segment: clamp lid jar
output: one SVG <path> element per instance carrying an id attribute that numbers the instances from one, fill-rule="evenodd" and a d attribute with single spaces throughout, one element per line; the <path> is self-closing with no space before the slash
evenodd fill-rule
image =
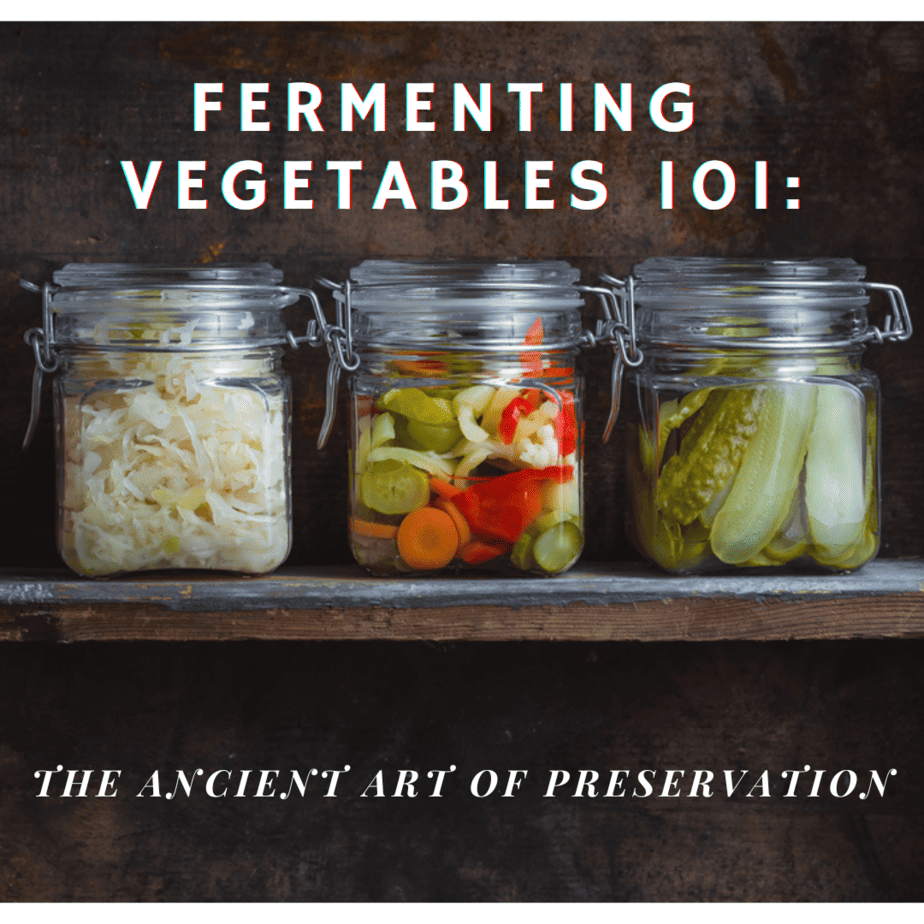
<path id="1" fill-rule="evenodd" d="M 323 333 L 332 359 L 329 383 L 335 387 L 340 368 L 350 371 L 350 537 L 354 557 L 368 570 L 383 575 L 485 567 L 512 573 L 556 574 L 569 568 L 580 555 L 584 536 L 581 484 L 582 419 L 582 380 L 575 370 L 578 348 L 587 341 L 581 326 L 582 289 L 578 270 L 561 261 L 511 263 L 367 261 L 353 269 L 343 286 L 320 280 L 335 291 L 339 321 Z M 330 390 L 322 442 L 330 428 L 333 404 Z"/>
<path id="2" fill-rule="evenodd" d="M 910 320 L 899 289 L 862 281 L 866 269 L 849 258 L 826 258 L 803 260 L 773 260 L 673 257 L 648 259 L 635 268 L 634 295 L 637 339 L 642 348 L 690 351 L 699 347 L 713 349 L 731 345 L 737 355 L 748 349 L 770 352 L 776 350 L 805 352 L 862 346 L 866 342 L 906 338 L 910 333 Z M 870 289 L 887 289 L 893 299 L 893 313 L 888 317 L 885 332 L 870 325 L 867 309 Z"/>
<path id="3" fill-rule="evenodd" d="M 671 572 L 682 573 L 789 565 L 835 571 L 855 570 L 875 556 L 879 545 L 879 388 L 877 378 L 860 364 L 866 344 L 908 339 L 912 328 L 905 299 L 898 287 L 862 281 L 865 269 L 849 259 L 790 260 L 657 258 L 643 262 L 623 287 L 645 362 L 631 370 L 631 397 L 626 401 L 630 537 L 644 555 Z M 892 308 L 881 330 L 868 318 L 869 289 L 885 291 Z"/>
<path id="4" fill-rule="evenodd" d="M 282 348 L 290 340 L 280 310 L 298 299 L 298 292 L 281 287 L 282 274 L 266 264 L 207 266 L 100 264 L 71 264 L 56 272 L 44 289 L 44 326 L 26 334 L 36 356 L 33 424 L 42 372 L 55 372 L 54 401 L 57 460 L 57 543 L 64 561 L 79 574 L 93 577 L 140 570 L 189 568 L 264 574 L 286 559 L 291 543 L 289 383 L 281 368 Z"/>

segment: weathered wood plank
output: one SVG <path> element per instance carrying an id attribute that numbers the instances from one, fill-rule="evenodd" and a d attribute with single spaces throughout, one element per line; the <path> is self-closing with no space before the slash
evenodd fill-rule
<path id="1" fill-rule="evenodd" d="M 254 580 L 179 574 L 88 582 L 59 572 L 0 576 L 0 638 L 10 640 L 90 641 L 95 640 L 357 639 L 414 640 L 559 640 L 564 641 L 872 638 L 924 636 L 924 562 L 881 560 L 852 575 L 774 575 L 671 578 L 646 568 L 582 565 L 555 579 L 445 578 L 390 580 L 370 577 L 356 568 L 290 569 Z"/>

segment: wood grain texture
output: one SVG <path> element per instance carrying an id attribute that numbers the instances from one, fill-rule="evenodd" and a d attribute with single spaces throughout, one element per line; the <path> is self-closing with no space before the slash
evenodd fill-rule
<path id="1" fill-rule="evenodd" d="M 622 275 L 651 255 L 849 256 L 866 266 L 868 279 L 901 285 L 917 322 L 924 299 L 924 108 L 924 25 L 913 23 L 3 23 L 0 27 L 0 488 L 0 586 L 17 591 L 0 606 L 3 637 L 26 643 L 0 645 L 0 899 L 11 901 L 498 901 L 922 901 L 924 645 L 919 588 L 898 582 L 839 595 L 810 592 L 667 594 L 599 599 L 449 601 L 444 608 L 372 596 L 308 609 L 243 594 L 222 604 L 135 586 L 102 599 L 54 597 L 62 576 L 54 542 L 54 457 L 48 400 L 31 452 L 18 449 L 27 424 L 32 358 L 21 338 L 40 310 L 18 280 L 43 281 L 68 261 L 270 261 L 296 286 L 319 274 L 343 279 L 351 266 L 369 257 L 567 258 L 591 281 L 601 270 Z M 803 767 L 899 770 L 882 800 L 752 798 L 620 800 L 544 799 L 540 780 L 549 769 L 782 770 Z M 919 331 L 908 343 L 868 350 L 864 361 L 882 381 L 882 561 L 924 558 L 924 339 Z M 323 452 L 314 447 L 323 412 L 324 356 L 304 349 L 286 357 L 294 388 L 294 569 L 346 569 L 346 445 L 341 425 Z M 241 135 L 233 105 L 240 82 L 270 82 L 269 119 L 285 120 L 277 89 L 296 79 L 316 82 L 336 110 L 340 82 L 387 82 L 400 124 L 404 83 L 433 82 L 437 134 L 411 137 L 392 124 L 387 132 Z M 598 442 L 608 410 L 609 356 L 587 352 L 587 564 L 627 569 L 640 563 L 624 536 L 622 428 L 604 449 Z M 342 767 L 356 772 L 342 800 L 136 799 L 132 792 L 153 770 Z M 528 768 L 532 776 L 520 798 L 480 801 L 451 786 L 444 800 L 362 799 L 355 780 L 454 765 L 460 781 L 482 768 Z M 430 161 L 457 160 L 480 186 L 481 164 L 497 160 L 509 212 L 428 210 Z M 333 187 L 315 172 L 311 213 L 281 209 L 280 165 L 285 159 L 363 160 L 351 211 L 337 209 Z M 123 768 L 127 794 L 115 800 L 37 799 L 35 771 L 60 764 L 73 768 Z M 266 208 L 243 214 L 220 202 L 220 170 L 241 158 L 264 160 L 271 184 Z M 733 207 L 715 213 L 690 206 L 688 176 L 710 158 L 733 164 L 741 184 Z M 697 128 L 676 137 L 647 121 L 647 95 L 676 79 L 692 84 Z M 634 131 L 594 133 L 588 93 L 594 82 L 635 85 Z M 494 85 L 492 133 L 449 131 L 453 82 Z M 569 166 L 582 158 L 605 163 L 608 205 L 590 214 L 567 208 Z M 175 184 L 177 159 L 209 161 L 208 211 L 178 213 Z M 162 183 L 147 212 L 133 209 L 118 162 L 164 160 Z M 554 212 L 525 212 L 522 165 L 528 159 L 554 161 Z M 225 81 L 229 114 L 201 135 L 191 131 L 192 85 Z M 388 160 L 402 161 L 421 208 L 370 210 Z M 508 82 L 546 81 L 531 133 L 520 133 Z M 687 197 L 671 213 L 659 209 L 660 161 L 673 159 Z M 558 132 L 558 82 L 576 85 L 575 133 Z M 770 164 L 771 209 L 753 210 L 753 161 Z M 800 211 L 781 207 L 788 175 L 800 175 Z M 852 640 L 806 640 L 830 633 L 862 636 Z M 295 308 L 290 325 L 301 331 L 306 316 Z"/>
<path id="2" fill-rule="evenodd" d="M 92 582 L 59 572 L 0 577 L 0 640 L 93 641 L 143 640 L 192 641 L 244 639 L 388 640 L 711 641 L 726 639 L 907 638 L 924 636 L 924 562 L 881 560 L 852 575 L 756 575 L 668 578 L 653 569 L 581 565 L 556 579 L 446 578 L 385 580 L 365 575 L 359 568 L 289 569 L 262 578 L 238 579 L 176 573 Z"/>
<path id="3" fill-rule="evenodd" d="M 924 899 L 919 867 L 924 803 L 919 771 L 924 754 L 919 722 L 924 700 L 924 641 L 858 640 L 833 642 L 393 644 L 389 642 L 135 643 L 0 646 L 0 860 L 0 897 L 7 900 L 444 901 L 919 901 Z M 781 772 L 807 765 L 827 772 L 898 769 L 881 799 L 810 797 L 807 786 L 787 800 Z M 658 793 L 668 769 L 684 770 L 680 797 L 574 798 L 574 786 L 582 768 L 608 779 L 610 770 L 654 771 Z M 58 766 L 122 770 L 116 799 L 37 798 L 36 770 Z M 176 773 L 220 770 L 253 770 L 247 797 L 209 798 L 199 776 L 191 797 L 136 797 L 154 770 L 175 785 Z M 337 769 L 350 765 L 336 798 L 323 798 L 327 781 L 312 780 L 304 798 L 252 798 L 259 770 Z M 507 769 L 524 768 L 529 774 L 514 798 L 473 798 L 468 789 L 475 772 L 491 768 L 506 782 Z M 768 769 L 770 796 L 724 793 L 725 770 L 747 773 L 748 787 Z M 710 799 L 686 795 L 695 769 L 714 771 L 718 790 Z M 400 770 L 418 771 L 422 788 L 414 799 L 393 796 Z M 426 771 L 453 767 L 441 798 L 430 798 Z M 572 774 L 559 796 L 544 797 L 553 768 Z M 382 798 L 360 795 L 380 769 L 387 788 Z"/>
<path id="4" fill-rule="evenodd" d="M 606 610 L 578 605 L 516 609 L 495 606 L 404 610 L 356 607 L 311 612 L 270 609 L 262 613 L 230 610 L 220 613 L 164 613 L 155 606 L 99 607 L 18 613 L 7 610 L 0 624 L 0 641 L 180 641 L 281 640 L 498 641 L 521 640 L 562 641 L 711 641 L 737 639 L 768 640 L 876 638 L 918 638 L 924 636 L 924 610 L 919 600 L 896 595 L 870 599 L 858 598 L 848 601 L 763 601 L 744 606 L 736 601 L 682 601 L 610 606 Z"/>

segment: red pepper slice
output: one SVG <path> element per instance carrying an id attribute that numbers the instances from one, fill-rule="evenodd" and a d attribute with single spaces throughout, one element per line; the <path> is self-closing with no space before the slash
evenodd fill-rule
<path id="1" fill-rule="evenodd" d="M 465 545 L 460 548 L 456 557 L 469 564 L 476 565 L 495 559 L 507 553 L 510 549 L 510 544 L 502 541 L 473 538 Z"/>
<path id="2" fill-rule="evenodd" d="M 525 469 L 472 485 L 463 492 L 453 498 L 453 502 L 466 519 L 475 535 L 495 539 L 499 539 L 511 543 L 516 542 L 525 530 L 542 510 L 542 481 L 549 480 L 564 482 L 570 480 L 573 475 L 573 466 L 551 466 L 541 469 Z"/>
<path id="3" fill-rule="evenodd" d="M 531 414 L 536 410 L 536 406 L 525 396 L 519 396 L 512 399 L 503 409 L 501 419 L 498 425 L 498 433 L 503 443 L 509 445 L 514 440 L 517 424 L 521 416 Z"/>
<path id="4" fill-rule="evenodd" d="M 530 377 L 538 377 L 542 375 L 542 357 L 540 352 L 521 352 L 520 359 L 524 375 Z M 523 343 L 523 347 L 540 346 L 543 341 L 544 333 L 541 316 L 529 328 Z"/>
<path id="5" fill-rule="evenodd" d="M 496 490 L 493 482 L 472 486 L 458 498 L 457 506 L 468 522 L 475 535 L 514 543 L 542 510 L 541 482 L 531 481 L 516 486 L 508 485 Z"/>
<path id="6" fill-rule="evenodd" d="M 544 331 L 541 317 L 538 317 L 533 323 L 528 330 L 524 341 L 524 345 L 541 345 L 543 341 Z"/>
<path id="7" fill-rule="evenodd" d="M 568 392 L 561 392 L 562 408 L 553 421 L 556 437 L 558 441 L 561 455 L 566 456 L 575 451 L 577 436 L 577 426 L 574 405 L 574 395 Z"/>
<path id="8" fill-rule="evenodd" d="M 549 366 L 544 369 L 543 378 L 550 379 L 559 378 L 569 380 L 574 376 L 574 367 L 554 366 Z"/>

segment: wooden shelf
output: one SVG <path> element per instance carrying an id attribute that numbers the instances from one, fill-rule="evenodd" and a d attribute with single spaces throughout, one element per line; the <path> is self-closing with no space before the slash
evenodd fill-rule
<path id="1" fill-rule="evenodd" d="M 354 567 L 315 569 L 286 568 L 264 578 L 246 578 L 184 573 L 93 581 L 56 571 L 0 573 L 0 641 L 227 640 L 507 640 L 648 641 L 753 639 L 757 640 L 924 637 L 924 560 L 878 560 L 852 575 L 732 575 L 716 577 L 669 577 L 643 565 L 584 564 L 557 578 L 504 579 L 481 576 L 404 579 L 377 579 Z"/>

